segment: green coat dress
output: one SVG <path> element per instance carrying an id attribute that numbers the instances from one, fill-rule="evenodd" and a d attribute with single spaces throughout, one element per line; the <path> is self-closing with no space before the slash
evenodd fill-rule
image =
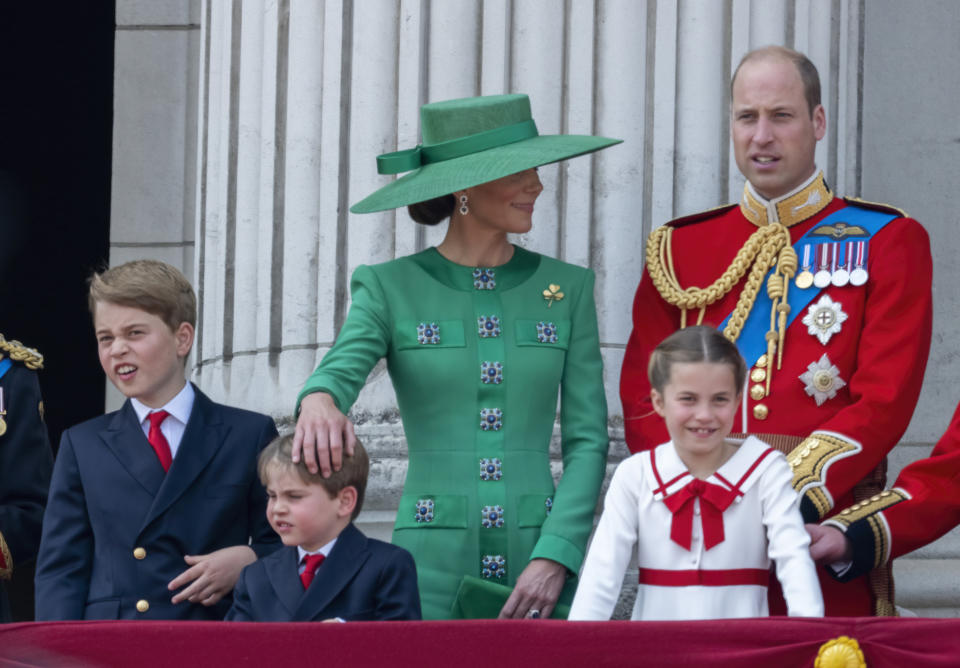
<path id="1" fill-rule="evenodd" d="M 563 564 L 571 575 L 560 601 L 570 601 L 584 553 L 605 468 L 607 448 L 606 409 L 593 289 L 594 272 L 518 248 L 509 263 L 489 270 L 456 265 L 433 248 L 377 266 L 359 266 L 352 277 L 352 307 L 336 342 L 307 382 L 299 398 L 319 390 L 330 394 L 342 412 L 350 409 L 374 364 L 385 356 L 396 394 L 409 450 L 409 466 L 392 539 L 415 556 L 424 619 L 448 619 L 462 576 L 471 575 L 512 586 L 531 558 L 547 558 Z M 555 490 L 549 462 L 549 449 L 560 390 L 563 474 Z"/>

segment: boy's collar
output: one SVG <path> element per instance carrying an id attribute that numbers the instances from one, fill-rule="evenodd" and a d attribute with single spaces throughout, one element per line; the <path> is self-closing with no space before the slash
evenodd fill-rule
<path id="1" fill-rule="evenodd" d="M 183 389 L 166 404 L 158 409 L 147 406 L 135 398 L 131 397 L 130 402 L 138 418 L 138 422 L 142 424 L 146 418 L 148 414 L 157 410 L 164 410 L 181 422 L 182 424 L 186 425 L 191 414 L 195 400 L 196 394 L 192 384 L 188 380 L 185 384 Z"/>
<path id="2" fill-rule="evenodd" d="M 305 551 L 301 546 L 297 546 L 298 558 L 298 564 L 302 563 L 305 557 L 312 554 L 322 554 L 326 557 L 328 557 L 334 546 L 337 541 L 337 538 L 335 538 L 323 546 L 319 550 L 312 552 Z"/>

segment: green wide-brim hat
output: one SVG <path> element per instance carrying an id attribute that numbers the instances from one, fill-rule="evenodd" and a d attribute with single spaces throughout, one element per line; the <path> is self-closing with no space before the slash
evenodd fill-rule
<path id="1" fill-rule="evenodd" d="M 528 95 L 512 94 L 457 99 L 427 104 L 421 107 L 421 131 L 423 142 L 415 148 L 377 156 L 378 172 L 384 174 L 410 173 L 379 189 L 350 208 L 352 213 L 368 213 L 396 208 L 432 199 L 532 168 L 596 151 L 618 143 L 623 140 L 587 135 L 539 135 L 531 114 Z"/>

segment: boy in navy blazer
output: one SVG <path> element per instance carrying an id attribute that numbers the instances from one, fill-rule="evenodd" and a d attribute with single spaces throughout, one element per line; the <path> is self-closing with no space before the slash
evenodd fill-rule
<path id="1" fill-rule="evenodd" d="M 328 621 L 419 620 L 421 613 L 416 572 L 412 556 L 405 549 L 366 537 L 352 523 L 361 510 L 370 461 L 363 446 L 357 441 L 353 456 L 344 455 L 342 468 L 326 478 L 309 472 L 303 461 L 293 463 L 291 456 L 293 435 L 277 438 L 261 453 L 258 466 L 260 478 L 267 490 L 267 517 L 286 547 L 245 567 L 235 588 L 233 606 L 225 617 L 229 621 Z"/>
<path id="2" fill-rule="evenodd" d="M 194 341 L 197 302 L 191 284 L 176 268 L 161 262 L 142 260 L 115 267 L 91 277 L 89 297 L 101 364 L 111 382 L 128 398 L 120 410 L 74 426 L 63 434 L 52 477 L 36 569 L 36 619 L 41 620 L 100 619 L 221 619 L 230 607 L 232 588 L 243 567 L 277 548 L 279 540 L 264 517 L 265 497 L 255 471 L 258 453 L 277 433 L 271 417 L 216 404 L 185 380 L 185 362 Z"/>

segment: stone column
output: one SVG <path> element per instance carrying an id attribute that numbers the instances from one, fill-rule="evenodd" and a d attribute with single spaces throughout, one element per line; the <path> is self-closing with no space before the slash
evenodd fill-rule
<path id="1" fill-rule="evenodd" d="M 171 0 L 161 3 L 116 0 L 115 70 L 110 235 L 110 263 L 114 265 L 138 258 L 153 258 L 169 262 L 191 276 L 195 262 L 196 190 L 198 183 L 196 169 L 198 99 L 197 63 L 200 44 L 200 3 L 196 0 Z M 107 407 L 110 411 L 122 405 L 123 396 L 107 381 Z"/>
<path id="2" fill-rule="evenodd" d="M 847 186 L 858 169 L 856 152 L 849 150 L 858 129 L 859 4 L 777 0 L 757 2 L 595 0 L 561 4 L 551 0 L 352 1 L 347 0 L 205 0 L 201 6 L 197 192 L 197 284 L 200 292 L 201 324 L 194 377 L 214 398 L 268 412 L 287 425 L 299 387 L 333 343 L 349 307 L 348 278 L 359 264 L 385 261 L 439 242 L 444 230 L 418 228 L 403 211 L 356 216 L 347 207 L 390 179 L 376 174 L 375 155 L 417 144 L 419 106 L 422 102 L 481 94 L 528 92 L 541 133 L 594 133 L 626 139 L 623 146 L 540 170 L 545 186 L 532 231 L 516 240 L 526 247 L 595 269 L 614 463 L 625 454 L 617 384 L 624 346 L 629 334 L 631 297 L 641 274 L 644 243 L 650 229 L 674 217 L 739 198 L 743 182 L 733 162 L 728 133 L 728 79 L 741 55 L 751 48 L 772 42 L 792 44 L 810 54 L 822 73 L 830 128 L 817 156 L 832 185 Z M 384 528 L 390 523 L 404 475 L 404 446 L 392 390 L 381 363 L 374 370 L 352 413 L 377 462 L 364 520 Z"/>
<path id="3" fill-rule="evenodd" d="M 298 0 L 228 2 L 209 0 L 202 5 L 197 269 L 203 316 L 196 377 L 213 395 L 256 406 L 280 416 L 290 413 L 297 389 L 331 344 L 347 310 L 349 275 L 358 264 L 384 261 L 437 242 L 444 232 L 415 227 L 403 211 L 357 216 L 347 213 L 348 206 L 389 179 L 376 174 L 374 158 L 380 153 L 414 145 L 418 137 L 417 107 L 426 100 L 517 91 L 530 93 L 540 131 L 599 133 L 626 139 L 624 146 L 541 170 L 547 188 L 532 231 L 517 240 L 530 248 L 595 268 L 612 413 L 619 409 L 614 384 L 629 328 L 629 300 L 641 272 L 643 243 L 651 228 L 673 217 L 738 198 L 742 184 L 729 151 L 727 79 L 742 53 L 761 44 L 786 41 L 808 51 L 823 73 L 831 128 L 818 156 L 832 184 L 843 185 L 856 170 L 855 155 L 846 150 L 856 130 L 857 68 L 858 28 L 857 5 L 793 2 L 686 0 L 679 2 L 579 2 L 561 6 L 551 0 L 417 2 L 409 0 L 366 2 Z M 390 414 L 394 400 L 379 369 L 356 409 L 372 415 Z"/>

